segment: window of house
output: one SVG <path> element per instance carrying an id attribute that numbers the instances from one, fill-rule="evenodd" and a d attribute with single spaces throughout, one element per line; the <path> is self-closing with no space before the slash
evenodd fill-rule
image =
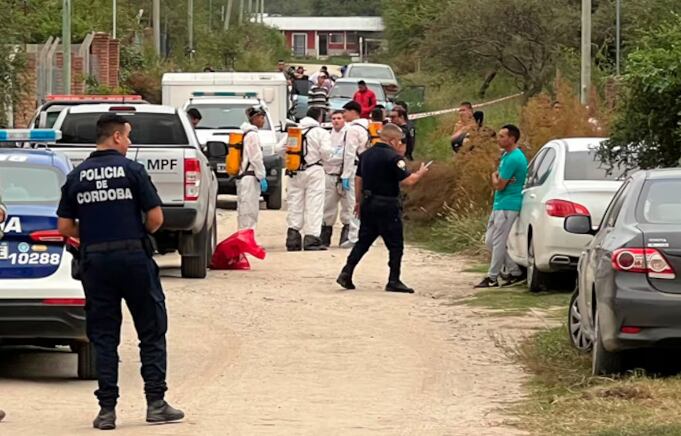
<path id="1" fill-rule="evenodd" d="M 330 43 L 335 44 L 340 44 L 344 43 L 344 34 L 342 33 L 331 33 L 330 36 Z"/>

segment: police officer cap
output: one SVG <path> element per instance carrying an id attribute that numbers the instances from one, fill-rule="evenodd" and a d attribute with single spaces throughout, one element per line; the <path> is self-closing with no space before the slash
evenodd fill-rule
<path id="1" fill-rule="evenodd" d="M 246 109 L 246 114 L 249 119 L 250 119 L 257 115 L 265 115 L 266 113 L 264 108 L 260 106 L 254 106 Z"/>

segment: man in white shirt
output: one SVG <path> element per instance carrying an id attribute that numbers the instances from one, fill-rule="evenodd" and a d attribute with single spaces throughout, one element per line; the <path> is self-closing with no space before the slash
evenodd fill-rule
<path id="1" fill-rule="evenodd" d="M 286 245 L 288 251 L 317 251 L 325 249 L 320 238 L 324 213 L 325 175 L 323 164 L 332 154 L 330 135 L 320 124 L 325 115 L 325 110 L 318 107 L 311 107 L 308 111 L 306 117 L 301 120 L 300 126 L 303 130 L 303 154 L 300 168 L 290 175 L 287 198 L 288 214 L 287 220 L 288 226 Z M 303 240 L 301 231 L 305 235 Z"/>
<path id="2" fill-rule="evenodd" d="M 259 137 L 258 130 L 264 126 L 266 113 L 262 107 L 257 106 L 249 108 L 245 111 L 249 121 L 241 125 L 241 129 L 244 133 L 241 169 L 237 179 L 237 202 L 238 224 L 239 230 L 251 228 L 255 229 L 258 219 L 260 194 L 267 191 L 268 185 L 262 150 Z"/>
<path id="3" fill-rule="evenodd" d="M 343 226 L 339 244 L 342 245 L 348 242 L 350 229 L 354 214 L 355 196 L 354 190 L 343 190 L 342 177 L 345 166 L 345 138 L 347 131 L 345 125 L 344 110 L 336 110 L 332 115 L 331 145 L 334 151 L 330 159 L 324 162 L 324 168 L 326 175 L 326 187 L 324 217 L 321 239 L 323 244 L 329 248 L 333 232 L 333 227 L 338 217 L 339 202 L 340 204 L 340 219 Z M 350 164 L 354 166 L 354 161 Z"/>

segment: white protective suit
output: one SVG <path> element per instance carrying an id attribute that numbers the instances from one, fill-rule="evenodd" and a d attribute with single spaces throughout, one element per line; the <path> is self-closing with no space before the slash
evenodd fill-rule
<path id="1" fill-rule="evenodd" d="M 300 121 L 300 125 L 306 138 L 306 148 L 307 154 L 303 157 L 306 167 L 290 178 L 287 189 L 288 227 L 296 230 L 307 236 L 320 237 L 324 211 L 325 181 L 325 174 L 322 163 L 330 158 L 333 151 L 331 144 L 330 135 L 317 121 L 309 117 L 305 117 Z"/>
<path id="2" fill-rule="evenodd" d="M 241 129 L 245 135 L 243 149 L 241 169 L 239 178 L 236 183 L 238 200 L 237 199 L 238 225 L 239 230 L 251 228 L 255 229 L 257 223 L 259 210 L 259 205 L 261 193 L 260 181 L 266 177 L 266 170 L 264 164 L 262 150 L 259 137 L 257 133 L 257 127 L 249 123 L 243 123 Z"/>
<path id="3" fill-rule="evenodd" d="M 350 225 L 349 241 L 354 244 L 358 241 L 358 236 L 360 224 L 358 217 L 354 217 L 354 201 L 360 193 L 355 192 L 355 180 L 358 156 L 367 149 L 370 137 L 368 131 L 369 120 L 360 118 L 346 125 L 344 166 L 341 178 L 350 178 L 351 191 L 353 194 L 353 213 Z"/>
<path id="4" fill-rule="evenodd" d="M 343 225 L 351 225 L 354 215 L 355 198 L 354 187 L 354 177 L 350 178 L 351 191 L 343 191 L 341 184 L 341 176 L 344 171 L 345 165 L 345 136 L 348 128 L 344 127 L 339 131 L 332 129 L 330 133 L 333 152 L 332 156 L 328 160 L 324 162 L 324 168 L 326 175 L 326 185 L 324 215 L 323 226 L 334 226 L 338 217 L 338 205 L 341 204 L 340 213 L 340 220 Z M 354 160 L 351 165 L 354 166 Z"/>

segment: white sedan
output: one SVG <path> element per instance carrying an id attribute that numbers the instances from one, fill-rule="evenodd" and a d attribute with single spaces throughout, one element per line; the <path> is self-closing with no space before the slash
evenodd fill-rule
<path id="1" fill-rule="evenodd" d="M 595 225 L 599 223 L 610 201 L 622 183 L 620 179 L 621 173 L 617 168 L 613 171 L 599 161 L 596 152 L 605 138 L 571 138 L 551 141 L 544 146 L 529 164 L 521 212 L 511 231 L 508 241 L 508 252 L 513 261 L 528 269 L 528 286 L 531 292 L 537 292 L 545 289 L 550 273 L 576 270 L 578 258 L 592 237 L 586 235 L 575 235 L 567 233 L 563 228 L 564 218 L 570 215 L 589 215 Z"/>

